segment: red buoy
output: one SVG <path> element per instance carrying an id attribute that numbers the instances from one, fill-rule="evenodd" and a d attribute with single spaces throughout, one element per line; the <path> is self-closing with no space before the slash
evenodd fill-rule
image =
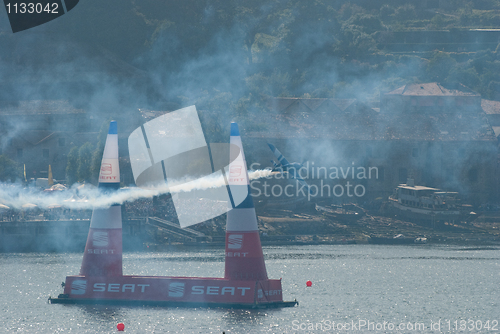
<path id="1" fill-rule="evenodd" d="M 306 284 L 307 287 L 311 287 L 312 285 L 312 283 L 309 279 L 306 283 Z"/>
<path id="2" fill-rule="evenodd" d="M 117 326 L 117 330 L 120 331 L 124 331 L 125 325 L 122 323 L 118 323 Z"/>

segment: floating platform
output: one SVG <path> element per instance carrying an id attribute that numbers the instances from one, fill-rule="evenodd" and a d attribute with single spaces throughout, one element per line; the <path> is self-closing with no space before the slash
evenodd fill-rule
<path id="1" fill-rule="evenodd" d="M 49 302 L 53 304 L 95 304 L 118 305 L 137 305 L 183 307 L 216 307 L 253 309 L 291 307 L 298 305 L 298 301 L 282 301 L 281 280 L 248 281 L 248 280 L 239 281 L 221 278 L 141 276 L 124 276 L 111 279 L 104 277 L 68 276 L 66 280 L 64 293 L 55 298 L 49 298 Z"/>
<path id="2" fill-rule="evenodd" d="M 135 300 L 126 301 L 122 300 L 114 300 L 110 299 L 106 300 L 100 299 L 74 299 L 64 298 L 65 295 L 61 294 L 58 298 L 53 298 L 49 297 L 49 302 L 53 304 L 93 305 L 108 305 L 131 306 L 148 306 L 171 307 L 185 307 L 194 308 L 198 307 L 215 308 L 253 309 L 267 309 L 276 308 L 293 307 L 299 305 L 298 301 L 288 301 L 268 303 L 261 304 L 257 303 L 250 304 L 246 303 L 218 303 L 194 302 L 157 301 Z"/>

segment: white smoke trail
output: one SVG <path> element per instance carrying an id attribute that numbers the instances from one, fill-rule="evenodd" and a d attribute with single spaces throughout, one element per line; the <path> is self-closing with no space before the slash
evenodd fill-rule
<path id="1" fill-rule="evenodd" d="M 212 188 L 222 187 L 226 185 L 224 178 L 220 177 L 205 177 L 197 179 L 187 179 L 177 180 L 170 182 L 170 186 L 165 184 L 145 189 L 141 188 L 123 188 L 118 191 L 110 193 L 105 193 L 97 188 L 88 188 L 84 187 L 79 190 L 76 185 L 70 189 L 60 191 L 46 192 L 39 190 L 23 188 L 21 184 L 0 184 L 0 203 L 14 209 L 29 209 L 35 206 L 41 209 L 48 209 L 56 207 L 61 207 L 71 209 L 87 209 L 108 207 L 113 204 L 121 204 L 143 198 L 149 198 L 160 195 L 170 193 L 188 192 L 194 190 L 200 190 Z M 248 172 L 250 180 L 257 179 L 271 175 L 271 170 L 257 170 Z"/>

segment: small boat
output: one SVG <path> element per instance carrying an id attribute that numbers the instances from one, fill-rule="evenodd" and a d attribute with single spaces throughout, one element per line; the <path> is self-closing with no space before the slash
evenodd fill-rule
<path id="1" fill-rule="evenodd" d="M 415 239 L 410 237 L 406 237 L 402 234 L 399 234 L 392 237 L 373 236 L 369 239 L 369 243 L 372 244 L 388 244 L 393 245 L 410 244 L 414 243 Z"/>
<path id="2" fill-rule="evenodd" d="M 321 212 L 326 216 L 340 221 L 344 221 L 351 222 L 359 220 L 362 217 L 366 215 L 365 210 L 356 204 L 351 203 L 349 204 L 321 206 L 317 204 L 315 205 L 316 211 Z"/>
<path id="3" fill-rule="evenodd" d="M 414 242 L 416 244 L 426 244 L 427 242 L 427 238 L 425 237 L 419 237 L 415 239 Z"/>

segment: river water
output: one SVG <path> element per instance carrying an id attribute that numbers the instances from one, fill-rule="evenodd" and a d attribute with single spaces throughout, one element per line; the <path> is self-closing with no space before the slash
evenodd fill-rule
<path id="1" fill-rule="evenodd" d="M 500 247 L 444 246 L 440 245 L 398 246 L 370 245 L 336 245 L 330 246 L 298 246 L 264 247 L 269 278 L 282 278 L 284 300 L 299 300 L 299 306 L 292 308 L 253 311 L 243 310 L 192 308 L 89 306 L 47 304 L 47 298 L 63 292 L 60 284 L 67 275 L 78 274 L 82 258 L 82 253 L 50 254 L 31 253 L 23 254 L 0 254 L 0 333 L 117 333 L 116 325 L 122 321 L 125 325 L 125 333 L 264 333 L 333 333 L 372 332 L 376 333 L 447 332 L 485 332 L 500 333 Z M 224 269 L 223 249 L 158 252 L 125 253 L 123 257 L 123 274 L 222 277 Z M 312 287 L 306 287 L 306 280 L 312 280 Z"/>

